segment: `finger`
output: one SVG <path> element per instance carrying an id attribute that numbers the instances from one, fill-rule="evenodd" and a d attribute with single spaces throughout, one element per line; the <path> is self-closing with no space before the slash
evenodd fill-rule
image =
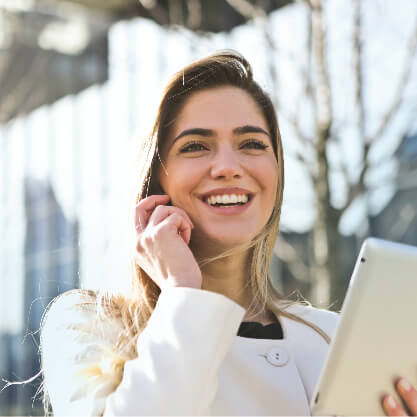
<path id="1" fill-rule="evenodd" d="M 136 231 L 140 232 L 144 230 L 148 224 L 149 218 L 157 206 L 163 204 L 167 204 L 170 198 L 168 195 L 152 195 L 140 201 L 137 205 L 135 211 L 135 227 Z"/>
<path id="2" fill-rule="evenodd" d="M 408 415 L 398 402 L 390 395 L 387 395 L 383 397 L 382 404 L 383 407 L 388 416 L 408 416 Z"/>
<path id="3" fill-rule="evenodd" d="M 182 209 L 177 207 L 171 206 L 165 206 L 161 205 L 155 208 L 148 221 L 149 226 L 156 226 L 169 216 L 175 213 L 181 216 L 188 222 L 191 229 L 194 227 L 192 222 L 187 213 Z"/>
<path id="4" fill-rule="evenodd" d="M 186 244 L 188 245 L 190 241 L 191 233 L 191 228 L 189 222 L 179 213 L 176 212 L 164 219 L 159 225 L 161 227 L 173 227 L 178 235 L 180 235 Z"/>
<path id="5" fill-rule="evenodd" d="M 191 228 L 189 228 L 187 227 L 186 229 L 182 230 L 179 231 L 179 233 L 182 238 L 188 246 L 191 238 Z"/>
<path id="6" fill-rule="evenodd" d="M 400 378 L 396 383 L 396 389 L 399 394 L 412 415 L 417 416 L 417 390 L 407 381 L 403 378 Z"/>

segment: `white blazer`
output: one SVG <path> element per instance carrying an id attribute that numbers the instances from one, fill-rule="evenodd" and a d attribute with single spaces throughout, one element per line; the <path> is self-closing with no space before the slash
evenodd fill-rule
<path id="1" fill-rule="evenodd" d="M 121 383 L 116 386 L 106 358 L 114 351 L 116 338 L 122 327 L 119 321 L 96 321 L 94 311 L 84 311 L 75 305 L 83 299 L 77 290 L 58 298 L 48 312 L 41 337 L 45 383 L 55 415 L 271 415 L 310 415 L 309 403 L 329 346 L 319 334 L 303 324 L 280 316 L 284 338 L 277 340 L 245 338 L 236 335 L 245 313 L 244 309 L 229 298 L 209 291 L 186 288 L 172 288 L 163 291 L 145 330 L 139 337 L 137 345 L 138 356 L 126 362 Z M 287 310 L 319 325 L 331 338 L 337 325 L 338 314 L 297 304 Z M 99 366 L 99 376 L 87 378 L 83 373 L 86 369 Z"/>

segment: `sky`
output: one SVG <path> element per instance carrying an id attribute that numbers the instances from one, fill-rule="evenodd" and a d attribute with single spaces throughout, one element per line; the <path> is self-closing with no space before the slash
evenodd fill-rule
<path id="1" fill-rule="evenodd" d="M 137 136 L 148 134 L 164 84 L 172 73 L 191 61 L 219 49 L 230 48 L 238 50 L 251 62 L 256 80 L 271 93 L 272 84 L 267 69 L 268 59 L 276 60 L 280 70 L 279 97 L 288 114 L 294 112 L 301 117 L 305 134 L 312 134 L 311 117 L 307 103 L 298 108 L 295 99 L 300 88 L 297 70 L 303 63 L 305 12 L 300 2 L 270 14 L 271 31 L 281 51 L 275 55 L 263 42 L 259 21 L 235 29 L 229 34 L 219 34 L 201 38 L 185 30 L 166 30 L 148 20 L 140 18 L 115 24 L 110 31 L 110 54 L 109 81 L 103 85 L 90 87 L 76 96 L 65 97 L 52 106 L 43 107 L 0 128 L 2 164 L 0 171 L 0 194 L 7 204 L 2 213 L 3 246 L 0 251 L 0 267 L 2 283 L 9 300 L 21 300 L 23 281 L 24 212 L 23 203 L 23 175 L 50 180 L 66 216 L 80 221 L 81 277 L 83 287 L 122 285 L 122 280 L 114 280 L 114 276 L 128 276 L 129 242 L 126 231 L 129 225 L 128 209 L 132 193 Z M 417 2 L 410 0 L 395 2 L 377 0 L 365 3 L 364 58 L 368 68 L 365 74 L 366 108 L 370 116 L 369 131 L 373 131 L 393 96 L 406 49 L 406 43 L 417 14 Z M 330 49 L 329 60 L 337 121 L 343 128 L 341 135 L 343 146 L 341 150 L 335 146 L 330 149 L 334 165 L 345 159 L 350 160 L 350 177 L 357 175 L 360 150 L 355 124 L 355 107 L 352 99 L 351 12 L 350 2 L 346 0 L 328 2 Z M 282 229 L 302 232 L 308 230 L 314 220 L 313 195 L 305 170 L 291 158 L 291 152 L 300 147 L 289 124 L 280 116 L 281 132 L 284 144 L 286 167 L 286 181 L 282 222 Z M 1 303 L 0 310 L 0 329 L 19 330 L 23 322 L 21 302 Z M 373 157 L 386 153 L 395 145 L 396 134 L 415 109 L 406 106 L 373 153 Z M 357 201 L 341 222 L 341 233 L 350 234 L 358 228 L 364 207 L 364 201 Z M 376 213 L 388 202 L 394 191 L 389 180 L 371 198 L 372 210 Z M 392 177 L 397 168 L 394 160 L 374 168 L 371 178 Z M 331 182 L 336 205 L 343 203 L 344 191 L 340 176 L 334 174 Z M 407 94 L 415 100 L 416 90 L 407 89 Z M 414 65 L 414 81 L 417 75 Z"/>

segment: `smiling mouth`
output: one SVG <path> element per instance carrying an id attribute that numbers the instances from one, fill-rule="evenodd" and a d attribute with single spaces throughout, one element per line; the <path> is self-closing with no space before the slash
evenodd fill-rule
<path id="1" fill-rule="evenodd" d="M 221 195 L 214 195 L 204 198 L 203 201 L 207 204 L 213 207 L 232 207 L 241 206 L 247 204 L 253 197 L 249 194 L 223 194 Z"/>

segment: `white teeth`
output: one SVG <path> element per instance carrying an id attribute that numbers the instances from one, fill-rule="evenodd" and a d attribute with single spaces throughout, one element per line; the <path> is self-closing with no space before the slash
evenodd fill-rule
<path id="1" fill-rule="evenodd" d="M 238 194 L 240 195 L 233 194 L 229 195 L 225 194 L 226 195 L 220 195 L 214 196 L 214 195 L 207 198 L 207 203 L 211 205 L 220 204 L 229 204 L 246 203 L 248 200 L 248 195 L 242 194 Z"/>

